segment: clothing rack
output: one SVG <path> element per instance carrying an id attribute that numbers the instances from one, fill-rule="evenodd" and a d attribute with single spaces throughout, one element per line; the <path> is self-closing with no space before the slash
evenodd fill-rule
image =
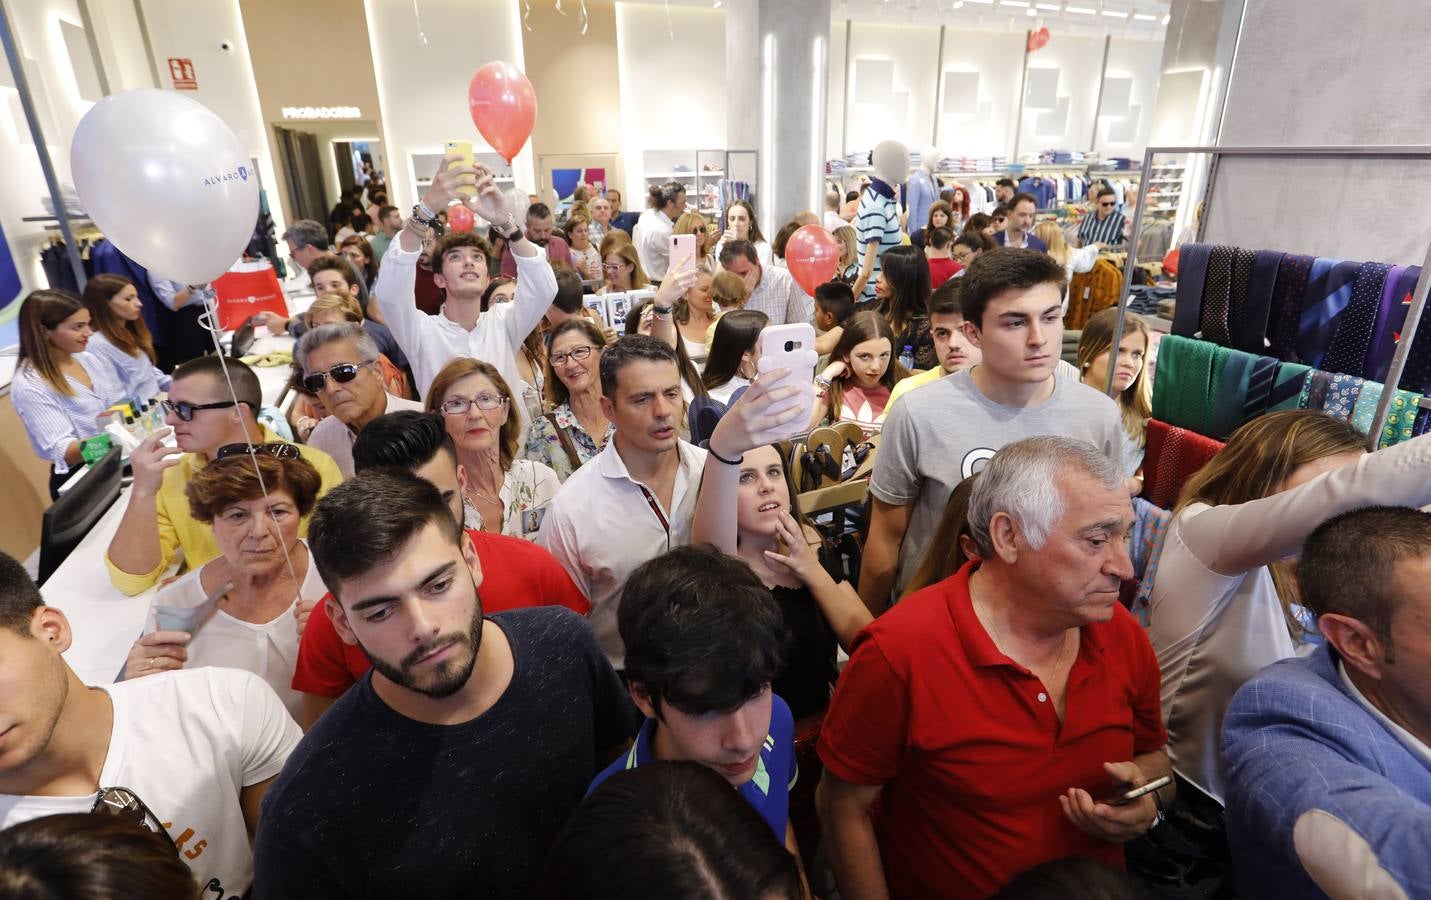
<path id="1" fill-rule="evenodd" d="M 1201 145 L 1185 146 L 1146 147 L 1143 159 L 1132 231 L 1136 235 L 1141 234 L 1153 157 L 1157 155 L 1209 154 L 1212 158 L 1202 222 L 1208 221 L 1208 209 L 1213 201 L 1218 163 L 1222 157 L 1355 158 L 1431 158 L 1431 145 L 1343 145 L 1290 147 Z M 1416 334 L 1431 285 L 1431 242 L 1427 251 L 1402 331 L 1402 340 L 1397 344 L 1385 384 L 1393 388 L 1382 392 L 1368 437 L 1368 451 L 1374 451 L 1383 429 Z M 1112 339 L 1112 347 L 1118 347 L 1123 334 L 1135 265 L 1126 266 L 1118 306 L 1119 311 Z M 1114 397 L 1113 372 L 1110 368 L 1106 391 Z M 1431 408 L 1431 404 L 1424 398 L 1421 406 Z"/>

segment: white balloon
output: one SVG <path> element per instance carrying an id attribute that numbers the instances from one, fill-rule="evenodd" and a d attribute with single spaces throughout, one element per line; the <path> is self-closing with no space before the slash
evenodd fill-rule
<path id="1" fill-rule="evenodd" d="M 119 250 L 157 275 L 186 284 L 205 284 L 223 274 L 240 258 L 252 235 L 258 215 L 258 176 L 238 138 L 217 114 L 197 101 L 170 91 L 140 88 L 100 99 L 78 123 L 71 146 L 71 168 L 75 187 L 91 219 Z"/>

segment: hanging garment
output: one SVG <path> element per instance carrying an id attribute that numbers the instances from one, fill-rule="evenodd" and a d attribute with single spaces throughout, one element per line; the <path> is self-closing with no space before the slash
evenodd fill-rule
<path id="1" fill-rule="evenodd" d="M 1170 509 L 1175 506 L 1187 480 L 1209 462 L 1224 446 L 1223 442 L 1162 422 L 1155 418 L 1148 421 L 1146 450 L 1144 462 L 1144 488 L 1141 496 L 1155 506 Z"/>
<path id="2" fill-rule="evenodd" d="M 1383 427 L 1378 447 L 1383 448 L 1409 439 L 1415 435 L 1414 429 L 1419 420 L 1419 413 L 1425 411 L 1421 409 L 1422 395 L 1418 393 L 1397 390 L 1390 404 L 1387 421 Z"/>
<path id="3" fill-rule="evenodd" d="M 1340 317 L 1333 337 L 1321 366 L 1328 371 L 1357 375 L 1362 374 L 1381 300 L 1391 268 L 1388 264 L 1376 262 L 1364 262 L 1359 267 L 1353 282 L 1349 303 Z"/>
<path id="4" fill-rule="evenodd" d="M 1206 278 L 1202 296 L 1202 308 L 1200 320 L 1202 338 L 1222 346 L 1230 342 L 1230 326 L 1229 322 L 1233 265 L 1236 254 L 1235 248 L 1219 245 L 1212 248 L 1209 259 Z"/>
<path id="5" fill-rule="evenodd" d="M 1389 376 L 1390 366 L 1397 342 L 1401 334 L 1421 269 L 1417 266 L 1406 267 L 1394 266 L 1387 276 L 1362 371 L 1368 377 L 1384 383 Z"/>
<path id="6" fill-rule="evenodd" d="M 1202 301 L 1208 264 L 1212 247 L 1206 244 L 1186 244 L 1181 247 L 1177 288 L 1177 296 L 1172 334 L 1190 338 L 1200 332 Z"/>
<path id="7" fill-rule="evenodd" d="M 1302 362 L 1320 368 L 1341 317 L 1350 303 L 1355 280 L 1362 263 L 1352 261 L 1316 259 L 1303 301 L 1297 344 L 1298 353 Z"/>
<path id="8" fill-rule="evenodd" d="M 1069 329 L 1081 329 L 1094 314 L 1117 304 L 1121 295 L 1123 275 L 1116 264 L 1105 258 L 1099 258 L 1088 272 L 1075 274 L 1070 281 L 1068 291 L 1069 303 L 1064 326 Z"/>
<path id="9" fill-rule="evenodd" d="M 1300 362 L 1296 348 L 1302 302 L 1315 258 L 1304 255 L 1285 254 L 1279 264 L 1276 282 L 1273 292 L 1272 307 L 1267 334 L 1271 355 L 1285 361 Z"/>
<path id="10" fill-rule="evenodd" d="M 1311 367 L 1291 362 L 1281 362 L 1277 368 L 1273 385 L 1269 394 L 1266 412 L 1274 412 L 1301 408 L 1301 399 L 1312 371 Z"/>

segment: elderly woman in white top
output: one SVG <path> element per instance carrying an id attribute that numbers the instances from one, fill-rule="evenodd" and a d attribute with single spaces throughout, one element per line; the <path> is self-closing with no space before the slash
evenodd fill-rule
<path id="1" fill-rule="evenodd" d="M 259 675 L 276 691 L 296 720 L 303 721 L 301 695 L 292 688 L 301 632 L 314 605 L 327 593 L 305 543 L 297 538 L 301 520 L 313 509 L 320 487 L 320 476 L 292 444 L 264 444 L 250 454 L 244 444 L 219 449 L 216 460 L 196 472 L 185 489 L 193 518 L 211 525 L 221 555 L 159 591 L 151 604 L 157 629 L 141 637 L 131 648 L 123 676 L 129 679 L 188 666 L 218 666 L 243 669 Z"/>
<path id="2" fill-rule="evenodd" d="M 58 488 L 68 477 L 72 469 L 82 464 L 81 441 L 101 433 L 104 427 L 96 419 L 126 395 L 112 365 L 85 350 L 91 339 L 91 314 L 76 297 L 63 291 L 37 290 L 24 300 L 19 315 L 20 344 L 17 369 L 11 384 L 11 397 L 16 411 L 26 429 L 35 454 L 52 464 L 51 497 L 58 497 Z"/>
<path id="3" fill-rule="evenodd" d="M 1371 505 L 1424 506 L 1431 502 L 1431 438 L 1419 437 L 1368 455 L 1363 453 L 1364 441 L 1346 422 L 1319 412 L 1296 410 L 1265 414 L 1236 430 L 1220 453 L 1187 482 L 1168 529 L 1150 599 L 1149 636 L 1162 672 L 1162 706 L 1169 736 L 1169 751 L 1175 773 L 1220 804 L 1224 800 L 1218 740 L 1226 708 L 1237 689 L 1266 665 L 1312 649 L 1306 638 L 1313 627 L 1298 603 L 1295 581 L 1285 566 L 1319 524 L 1336 514 Z"/>
<path id="4" fill-rule="evenodd" d="M 546 464 L 517 456 L 525 436 L 517 416 L 512 410 L 513 394 L 506 380 L 489 363 L 466 357 L 456 357 L 434 377 L 426 399 L 426 411 L 440 414 L 457 450 L 459 462 L 467 475 L 464 490 L 467 502 L 480 519 L 480 529 L 535 540 L 545 509 L 561 485 L 557 474 Z"/>
<path id="5" fill-rule="evenodd" d="M 90 313 L 93 332 L 87 350 L 111 363 L 123 385 L 125 396 L 148 400 L 168 389 L 171 378 L 155 366 L 156 357 L 151 335 L 142 317 L 142 303 L 136 287 L 129 279 L 113 274 L 99 274 L 88 280 L 83 295 L 83 302 Z"/>

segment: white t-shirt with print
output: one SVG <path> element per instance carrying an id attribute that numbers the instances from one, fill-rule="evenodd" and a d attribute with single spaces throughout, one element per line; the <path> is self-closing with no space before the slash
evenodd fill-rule
<path id="1" fill-rule="evenodd" d="M 303 734 L 270 687 L 256 675 L 242 670 L 207 667 L 156 674 L 132 681 L 101 686 L 113 701 L 114 719 L 108 752 L 99 778 L 101 787 L 126 787 L 135 793 L 163 824 L 194 874 L 203 896 L 238 897 L 248 890 L 253 877 L 252 850 L 240 803 L 240 790 L 276 776 Z M 0 828 L 48 815 L 91 811 L 97 794 L 78 797 L 0 796 Z"/>

